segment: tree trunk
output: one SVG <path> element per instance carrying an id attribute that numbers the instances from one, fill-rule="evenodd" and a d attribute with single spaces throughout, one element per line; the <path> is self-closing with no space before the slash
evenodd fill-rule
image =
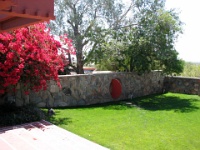
<path id="1" fill-rule="evenodd" d="M 77 74 L 84 74 L 83 65 L 84 65 L 83 61 L 82 52 L 81 54 L 79 53 L 76 54 L 77 58 L 77 71 L 76 69 Z"/>
<path id="2" fill-rule="evenodd" d="M 83 53 L 83 49 L 82 40 L 79 41 L 78 39 L 77 43 L 76 47 L 77 45 L 76 49 L 77 47 L 76 51 L 77 63 L 77 71 L 76 69 L 77 74 L 84 74 L 83 66 L 84 64 Z"/>

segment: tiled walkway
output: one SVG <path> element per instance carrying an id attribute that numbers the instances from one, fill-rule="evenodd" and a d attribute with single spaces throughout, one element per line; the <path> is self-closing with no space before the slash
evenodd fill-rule
<path id="1" fill-rule="evenodd" d="M 0 130 L 0 150 L 108 150 L 108 149 L 88 140 L 83 138 L 63 129 L 56 126 L 48 122 L 44 121 L 39 121 L 41 122 L 35 122 L 21 125 L 12 127 L 2 128 Z"/>

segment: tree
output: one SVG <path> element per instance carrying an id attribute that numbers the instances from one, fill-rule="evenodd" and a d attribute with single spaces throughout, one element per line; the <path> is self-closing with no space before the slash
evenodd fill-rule
<path id="1" fill-rule="evenodd" d="M 164 9 L 164 1 L 150 0 L 138 0 L 135 4 L 135 10 L 134 17 L 136 22 L 134 26 L 126 26 L 118 30 L 110 39 L 105 41 L 104 45 L 106 45 L 105 49 L 100 51 L 106 51 L 110 48 L 112 54 L 116 53 L 115 51 L 117 50 L 118 54 L 117 56 L 111 56 L 111 59 L 109 55 L 103 55 L 101 62 L 108 59 L 118 63 L 118 67 L 114 67 L 118 70 L 125 70 L 138 72 L 140 74 L 152 70 L 162 70 L 168 74 L 174 73 L 178 73 L 182 72 L 183 68 L 183 61 L 178 58 L 178 54 L 174 47 L 174 43 L 180 33 L 182 33 L 181 22 L 178 17 L 174 10 L 168 11 Z M 116 42 L 109 42 L 114 40 Z M 118 49 L 115 48 L 117 44 Z"/>
<path id="2" fill-rule="evenodd" d="M 63 69 L 64 63 L 61 57 L 65 57 L 65 53 L 68 53 L 72 44 L 71 44 L 70 40 L 65 37 L 63 38 L 69 49 L 64 50 L 61 46 L 61 43 L 53 38 L 54 37 L 50 35 L 50 31 L 45 28 L 47 27 L 43 24 L 38 24 L 8 32 L 0 33 L 0 94 L 3 94 L 9 90 L 14 89 L 18 83 L 22 83 L 24 88 L 27 89 L 26 94 L 28 94 L 30 90 L 38 91 L 42 89 L 46 90 L 47 86 L 47 81 L 52 79 L 56 81 L 59 86 L 60 86 L 58 75 L 58 71 Z"/>
<path id="3" fill-rule="evenodd" d="M 51 22 L 49 26 L 50 26 L 53 34 L 61 35 L 67 33 L 69 37 L 73 39 L 76 50 L 77 62 L 77 73 L 83 73 L 83 66 L 86 61 L 89 55 L 90 57 L 90 52 L 95 51 L 95 48 L 101 43 L 103 39 L 106 35 L 105 29 L 116 29 L 126 23 L 127 15 L 130 11 L 133 6 L 131 3 L 129 7 L 125 7 L 121 1 L 122 0 L 55 0 L 55 12 L 56 20 Z"/>

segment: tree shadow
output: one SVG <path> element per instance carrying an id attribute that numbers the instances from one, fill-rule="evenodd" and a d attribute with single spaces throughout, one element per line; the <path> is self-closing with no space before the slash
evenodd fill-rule
<path id="1" fill-rule="evenodd" d="M 200 100 L 193 98 L 189 99 L 185 98 L 182 98 L 178 96 L 167 96 L 164 94 L 154 95 L 148 96 L 132 99 L 109 103 L 107 103 L 97 106 L 92 106 L 95 107 L 103 107 L 103 109 L 112 110 L 123 110 L 137 108 L 153 111 L 165 110 L 166 111 L 172 110 L 176 112 L 180 112 L 185 113 L 195 111 L 199 109 L 198 105 L 197 107 L 197 102 L 200 102 Z"/>
<path id="2" fill-rule="evenodd" d="M 72 123 L 72 119 L 70 118 L 65 117 L 59 118 L 57 118 L 54 116 L 50 117 L 46 120 L 48 121 L 55 125 L 69 125 L 67 124 Z"/>
<path id="3" fill-rule="evenodd" d="M 151 111 L 160 111 L 158 110 L 168 111 L 172 110 L 176 112 L 180 112 L 185 113 L 195 111 L 199 109 L 200 109 L 197 104 L 199 102 L 200 104 L 200 100 L 193 98 L 189 98 L 189 99 L 184 97 L 176 96 L 176 94 L 173 95 L 175 96 L 171 96 L 163 94 L 156 94 L 154 95 L 146 96 L 137 98 L 119 101 L 110 102 L 97 104 L 90 105 L 84 106 L 78 106 L 67 107 L 67 109 L 84 109 L 84 108 L 88 109 L 101 108 L 107 110 L 123 110 L 139 108 L 139 109 L 143 109 Z M 66 119 L 68 123 L 72 122 L 70 118 L 63 118 L 64 119 L 57 120 L 58 125 L 60 123 L 61 125 L 63 121 L 64 123 Z M 62 108 L 60 109 L 66 109 L 66 107 Z"/>
<path id="4" fill-rule="evenodd" d="M 57 116 L 60 112 L 61 111 L 56 111 L 55 115 L 45 117 L 47 118 L 45 119 L 55 125 L 69 125 L 67 124 L 72 123 L 72 119 L 67 117 L 56 117 L 56 114 Z"/>
<path id="5" fill-rule="evenodd" d="M 131 109 L 134 107 L 132 106 L 136 106 L 135 105 L 129 102 L 125 101 L 119 101 L 121 102 L 116 102 L 109 104 L 105 105 L 103 108 L 103 109 L 108 110 L 124 110 Z"/>
<path id="6" fill-rule="evenodd" d="M 110 102 L 100 103 L 88 105 L 80 106 L 76 106 L 62 107 L 58 108 L 61 109 L 91 109 L 98 108 L 109 109 L 120 110 L 124 110 L 129 108 L 129 106 L 125 105 L 123 105 L 121 101 L 113 101 L 115 102 Z"/>
<path id="7" fill-rule="evenodd" d="M 143 109 L 153 111 L 164 110 L 168 111 L 169 110 L 174 110 L 176 112 L 180 112 L 185 113 L 194 111 L 199 109 L 199 107 L 197 107 L 195 102 L 200 102 L 199 100 L 195 99 L 187 99 L 181 98 L 174 96 L 157 95 L 149 97 L 140 99 L 132 100 L 130 101 L 138 107 Z"/>

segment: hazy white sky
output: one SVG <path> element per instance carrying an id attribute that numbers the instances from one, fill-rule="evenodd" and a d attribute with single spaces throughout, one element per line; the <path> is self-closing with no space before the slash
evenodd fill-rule
<path id="1" fill-rule="evenodd" d="M 166 7 L 169 8 L 178 8 L 180 12 L 180 17 L 181 21 L 185 23 L 184 27 L 183 25 L 184 32 L 179 38 L 176 44 L 176 49 L 179 53 L 179 57 L 186 61 L 196 62 L 200 62 L 200 38 L 200 21 L 199 17 L 200 13 L 200 1 L 198 0 L 166 0 Z"/>

